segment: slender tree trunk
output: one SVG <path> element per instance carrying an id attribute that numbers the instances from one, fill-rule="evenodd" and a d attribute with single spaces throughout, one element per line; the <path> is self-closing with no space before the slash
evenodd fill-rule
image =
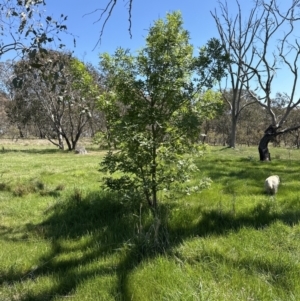
<path id="1" fill-rule="evenodd" d="M 66 135 L 64 135 L 64 138 L 68 146 L 68 150 L 71 151 L 72 149 L 72 145 L 70 141 Z"/>
<path id="2" fill-rule="evenodd" d="M 155 217 L 157 214 L 157 164 L 156 159 L 157 161 L 157 145 L 156 143 L 157 133 L 155 120 L 152 121 L 151 130 L 152 149 L 151 154 L 152 157 L 151 162 L 151 169 L 150 174 L 151 172 L 151 187 L 152 203 L 152 207 L 151 209 Z M 152 109 L 155 105 L 155 102 L 153 100 L 152 105 Z"/>
<path id="3" fill-rule="evenodd" d="M 39 139 L 44 139 L 47 137 L 45 135 L 39 127 L 38 129 L 39 135 Z"/>
<path id="4" fill-rule="evenodd" d="M 59 149 L 64 150 L 64 146 L 63 139 L 61 134 L 59 134 L 58 137 L 58 141 Z"/>
<path id="5" fill-rule="evenodd" d="M 237 122 L 235 118 L 232 119 L 231 128 L 230 139 L 230 143 L 229 147 L 235 148 L 236 146 L 236 136 Z"/>
<path id="6" fill-rule="evenodd" d="M 296 133 L 295 137 L 296 135 L 295 144 L 298 150 L 300 148 L 300 144 L 299 140 L 300 136 L 299 138 L 299 133 Z"/>
<path id="7" fill-rule="evenodd" d="M 61 132 L 61 128 L 60 126 L 58 133 L 58 141 L 59 149 L 64 150 L 63 136 L 62 136 Z"/>
<path id="8" fill-rule="evenodd" d="M 72 150 L 75 150 L 80 137 L 82 133 L 82 127 L 80 130 L 79 128 L 75 136 L 75 139 L 72 139 Z"/>
<path id="9" fill-rule="evenodd" d="M 20 138 L 24 138 L 25 136 L 23 132 L 22 128 L 19 124 L 17 127 L 18 129 Z"/>
<path id="10" fill-rule="evenodd" d="M 156 174 L 156 147 L 155 142 L 152 149 L 152 166 L 151 170 L 152 184 L 152 206 L 154 210 L 155 211 L 156 211 L 157 205 L 157 191 Z"/>

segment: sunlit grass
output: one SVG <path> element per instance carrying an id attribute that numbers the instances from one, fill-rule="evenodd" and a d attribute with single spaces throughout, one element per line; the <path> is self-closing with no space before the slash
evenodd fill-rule
<path id="1" fill-rule="evenodd" d="M 300 151 L 280 148 L 271 149 L 273 161 L 269 162 L 259 162 L 257 148 L 243 148 L 238 149 L 213 148 L 202 158 L 198 159 L 199 171 L 192 180 L 196 182 L 205 176 L 213 180 L 211 187 L 199 193 L 179 198 L 161 200 L 162 211 L 168 220 L 161 227 L 168 239 L 161 252 L 148 251 L 147 234 L 151 226 L 151 218 L 146 205 L 121 203 L 116 195 L 109 194 L 101 190 L 99 164 L 104 153 L 92 148 L 83 156 L 68 152 L 61 152 L 50 146 L 5 145 L 0 158 L 0 301 L 19 300 L 25 301 L 34 300 L 140 300 L 264 300 L 298 300 L 300 293 L 300 228 L 299 224 L 300 216 L 299 169 Z M 272 174 L 279 174 L 282 182 L 275 198 L 264 193 L 264 179 Z"/>

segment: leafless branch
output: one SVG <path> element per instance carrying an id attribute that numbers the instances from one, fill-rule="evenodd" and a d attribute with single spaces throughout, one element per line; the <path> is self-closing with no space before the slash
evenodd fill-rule
<path id="1" fill-rule="evenodd" d="M 297 125 L 297 126 L 285 128 L 284 130 L 278 131 L 277 131 L 275 136 L 290 132 L 294 131 L 300 128 L 300 125 Z"/>
<path id="2" fill-rule="evenodd" d="M 102 12 L 99 17 L 93 24 L 103 21 L 100 31 L 99 37 L 93 50 L 99 45 L 101 44 L 102 37 L 104 33 L 104 31 L 108 21 L 111 17 L 114 9 L 117 4 L 118 0 L 109 0 L 105 8 L 103 9 L 96 9 L 93 11 L 84 15 L 84 16 L 92 14 L 96 13 L 94 12 L 102 11 Z M 128 20 L 129 24 L 128 31 L 131 39 L 132 37 L 132 14 L 133 0 L 128 0 L 127 4 L 128 6 Z"/>

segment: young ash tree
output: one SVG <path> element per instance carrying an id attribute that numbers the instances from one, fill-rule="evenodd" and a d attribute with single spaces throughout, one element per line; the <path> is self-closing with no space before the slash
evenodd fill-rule
<path id="1" fill-rule="evenodd" d="M 102 163 L 102 168 L 110 174 L 104 181 L 108 188 L 119 191 L 126 198 L 137 198 L 141 201 L 146 200 L 155 218 L 158 214 L 159 198 L 163 191 L 180 190 L 184 187 L 187 193 L 200 188 L 201 182 L 191 187 L 186 186 L 189 180 L 189 173 L 197 169 L 188 153 L 196 152 L 200 149 L 194 142 L 194 137 L 199 134 L 198 130 L 201 123 L 201 116 L 205 110 L 209 111 L 218 110 L 221 99 L 218 93 L 210 93 L 202 102 L 202 96 L 207 89 L 212 87 L 214 81 L 224 75 L 224 63 L 226 59 L 217 40 L 213 39 L 209 41 L 207 45 L 199 50 L 199 57 L 193 57 L 193 47 L 189 42 L 189 34 L 183 27 L 183 21 L 180 12 L 167 13 L 166 19 L 158 19 L 149 30 L 145 47 L 140 50 L 135 57 L 126 50 L 118 48 L 113 56 L 106 53 L 101 55 L 100 67 L 106 79 L 105 85 L 107 90 L 100 99 L 100 107 L 106 110 L 110 128 L 110 134 L 117 141 L 118 151 L 109 150 Z"/>

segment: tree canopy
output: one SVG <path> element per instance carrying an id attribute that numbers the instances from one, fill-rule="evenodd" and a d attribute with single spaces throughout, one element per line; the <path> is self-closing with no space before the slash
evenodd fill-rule
<path id="1" fill-rule="evenodd" d="M 102 54 L 100 65 L 106 79 L 105 85 L 108 91 L 102 95 L 101 100 L 103 107 L 109 110 L 108 115 L 110 119 L 110 129 L 118 144 L 118 151 L 109 151 L 102 164 L 102 168 L 112 174 L 105 179 L 105 184 L 111 189 L 117 190 L 127 199 L 145 200 L 156 215 L 158 204 L 158 192 L 162 190 L 166 193 L 172 189 L 185 189 L 186 192 L 199 189 L 202 183 L 197 183 L 191 187 L 184 187 L 189 179 L 189 173 L 197 168 L 190 159 L 183 155 L 188 152 L 197 151 L 198 147 L 191 138 L 197 131 L 201 122 L 201 110 L 205 108 L 203 95 L 216 79 L 220 79 L 224 74 L 224 66 L 226 58 L 216 40 L 212 40 L 204 47 L 199 50 L 199 56 L 194 58 L 193 47 L 189 41 L 189 34 L 183 27 L 183 21 L 180 12 L 168 13 L 165 19 L 158 19 L 149 30 L 146 40 L 146 44 L 135 57 L 127 50 L 121 48 L 117 49 L 114 55 Z M 111 110 L 107 103 L 114 103 L 124 110 Z M 206 99 L 214 100 L 218 103 L 220 99 L 217 95 L 211 94 Z"/>
<path id="2" fill-rule="evenodd" d="M 58 36 L 60 32 L 68 30 L 65 24 L 67 17 L 62 13 L 57 21 L 51 16 L 45 14 L 43 8 L 46 4 L 44 0 L 2 0 L 0 4 L 0 33 L 1 37 L 0 42 L 0 57 L 4 54 L 10 52 L 14 52 L 14 55 L 19 58 L 25 55 L 29 55 L 34 56 L 37 52 L 37 51 L 45 48 L 47 44 L 55 43 L 60 49 L 64 46 L 61 42 Z"/>
<path id="3" fill-rule="evenodd" d="M 32 67 L 32 61 L 37 57 L 21 61 L 14 65 L 14 79 L 18 82 L 11 85 L 12 100 L 9 111 L 9 116 L 13 122 L 26 123 L 33 122 L 39 129 L 42 136 L 47 138 L 62 149 L 64 148 L 63 140 L 66 142 L 69 150 L 75 149 L 78 140 L 81 135 L 84 128 L 92 116 L 97 97 L 99 96 L 99 88 L 97 83 L 87 67 L 81 62 L 67 53 L 52 51 L 47 51 L 47 53 L 41 52 L 37 54 L 38 59 L 41 65 L 38 69 Z"/>

